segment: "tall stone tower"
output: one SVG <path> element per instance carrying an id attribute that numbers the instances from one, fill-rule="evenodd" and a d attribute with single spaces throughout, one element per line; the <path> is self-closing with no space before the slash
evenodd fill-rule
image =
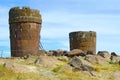
<path id="1" fill-rule="evenodd" d="M 11 8 L 9 12 L 9 21 L 10 37 L 11 51 L 11 55 L 15 57 L 21 57 L 25 55 L 30 54 L 34 55 L 37 54 L 37 53 L 39 49 L 40 36 L 41 26 L 42 21 L 41 16 L 38 10 L 31 9 L 28 7 L 22 7 L 22 9 L 21 9 L 18 7 L 13 7 L 15 8 Z"/>
<path id="2" fill-rule="evenodd" d="M 85 52 L 89 51 L 87 50 L 94 52 L 92 53 L 96 54 L 96 32 L 92 31 L 86 32 L 88 31 L 80 31 L 76 32 L 73 32 L 69 33 L 70 43 L 70 50 L 76 49 L 80 49 L 84 51 Z"/>

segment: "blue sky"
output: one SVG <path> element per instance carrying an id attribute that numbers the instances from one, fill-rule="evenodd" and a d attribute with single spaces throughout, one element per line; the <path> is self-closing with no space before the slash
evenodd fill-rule
<path id="1" fill-rule="evenodd" d="M 102 50 L 106 50 L 110 52 L 115 52 L 118 54 L 120 54 L 120 9 L 120 0 L 0 0 L 0 54 L 2 49 L 4 51 L 4 55 L 8 54 L 10 51 L 9 32 L 8 15 L 9 9 L 16 6 L 20 6 L 20 7 L 24 6 L 28 6 L 31 8 L 40 10 L 40 13 L 42 14 L 43 24 L 42 22 L 41 38 L 41 42 L 43 46 L 46 50 L 55 49 L 62 49 L 69 50 L 69 33 L 75 31 L 96 31 L 97 33 L 97 51 Z"/>

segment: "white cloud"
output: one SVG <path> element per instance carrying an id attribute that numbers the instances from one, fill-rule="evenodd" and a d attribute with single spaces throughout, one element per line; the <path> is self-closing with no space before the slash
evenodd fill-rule
<path id="1" fill-rule="evenodd" d="M 111 35 L 120 34 L 119 27 L 120 23 L 118 22 L 120 17 L 120 15 L 99 15 L 101 14 L 97 15 L 85 15 L 69 13 L 60 11 L 55 11 L 57 12 L 50 12 L 43 14 L 43 21 L 42 36 L 50 38 L 52 38 L 67 37 L 69 33 L 69 32 L 76 31 L 88 31 L 90 30 L 95 31 L 99 34 L 104 35 L 109 35 L 107 34 Z"/>
<path id="2" fill-rule="evenodd" d="M 118 46 L 114 46 L 119 43 L 110 39 L 109 42 L 103 38 L 108 38 L 115 35 L 120 35 L 120 30 L 119 32 L 120 26 L 119 28 L 120 22 L 119 24 L 120 19 L 120 15 L 111 15 L 95 14 L 97 15 L 89 14 L 90 15 L 86 14 L 80 14 L 68 13 L 64 11 L 63 12 L 61 11 L 53 11 L 55 12 L 50 12 L 43 14 L 43 23 L 42 34 L 43 40 L 46 38 L 52 42 L 53 42 L 58 39 L 58 42 L 61 44 L 63 49 L 67 49 L 68 51 L 69 47 L 69 32 L 76 31 L 90 31 L 88 30 L 96 31 L 97 33 L 97 37 L 101 38 L 103 39 L 103 40 L 99 40 L 97 40 L 97 47 L 98 49 L 96 50 L 101 50 L 105 49 L 110 51 L 114 50 L 112 51 L 116 51 L 118 52 L 117 48 L 112 49 L 114 48 L 112 47 L 120 47 Z M 60 38 L 61 40 L 60 42 L 59 40 Z M 62 40 L 65 39 L 67 40 Z M 53 46 L 55 45 L 50 45 Z M 104 40 L 104 43 L 103 42 L 103 41 Z M 119 41 L 119 38 L 118 39 Z M 49 43 L 48 44 L 49 46 Z"/>

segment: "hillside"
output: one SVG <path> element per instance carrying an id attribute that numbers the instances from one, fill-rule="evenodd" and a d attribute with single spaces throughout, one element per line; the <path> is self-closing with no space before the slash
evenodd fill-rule
<path id="1" fill-rule="evenodd" d="M 75 55 L 80 51 L 76 51 L 76 52 L 68 53 L 73 55 L 71 56 L 73 57 L 69 56 L 63 56 L 65 55 L 60 56 L 48 55 L 26 56 L 21 58 L 19 57 L 14 57 L 5 59 L 1 58 L 0 61 L 0 80 L 119 80 L 120 78 L 120 63 L 115 61 L 115 58 L 114 61 L 110 60 L 110 56 L 108 56 L 109 54 L 106 56 L 105 56 L 107 53 L 106 52 L 102 52 L 102 54 L 104 54 L 104 57 L 103 57 L 99 54 L 100 55 L 96 55 L 88 54 L 84 56 L 79 55 Z M 116 59 L 120 61 L 120 57 L 118 55 Z M 73 54 L 71 53 L 75 53 Z"/>

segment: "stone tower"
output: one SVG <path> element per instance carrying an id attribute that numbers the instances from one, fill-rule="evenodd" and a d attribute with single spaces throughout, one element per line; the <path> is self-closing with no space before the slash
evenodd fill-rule
<path id="1" fill-rule="evenodd" d="M 90 31 L 89 32 L 85 31 L 80 31 L 76 32 L 73 32 L 69 33 L 70 43 L 70 50 L 76 49 L 80 49 L 84 51 L 85 52 L 89 51 L 87 50 L 94 52 L 92 53 L 96 54 L 96 32 Z"/>
<path id="2" fill-rule="evenodd" d="M 34 55 L 38 53 L 39 47 L 40 37 L 41 25 L 42 21 L 41 16 L 38 10 L 31 9 L 28 7 L 22 7 L 22 9 L 21 9 L 18 7 L 13 7 L 15 8 L 11 8 L 9 12 L 9 21 L 10 37 L 11 51 L 11 55 L 15 57 L 20 57 L 24 56 L 28 54 L 30 54 Z"/>

